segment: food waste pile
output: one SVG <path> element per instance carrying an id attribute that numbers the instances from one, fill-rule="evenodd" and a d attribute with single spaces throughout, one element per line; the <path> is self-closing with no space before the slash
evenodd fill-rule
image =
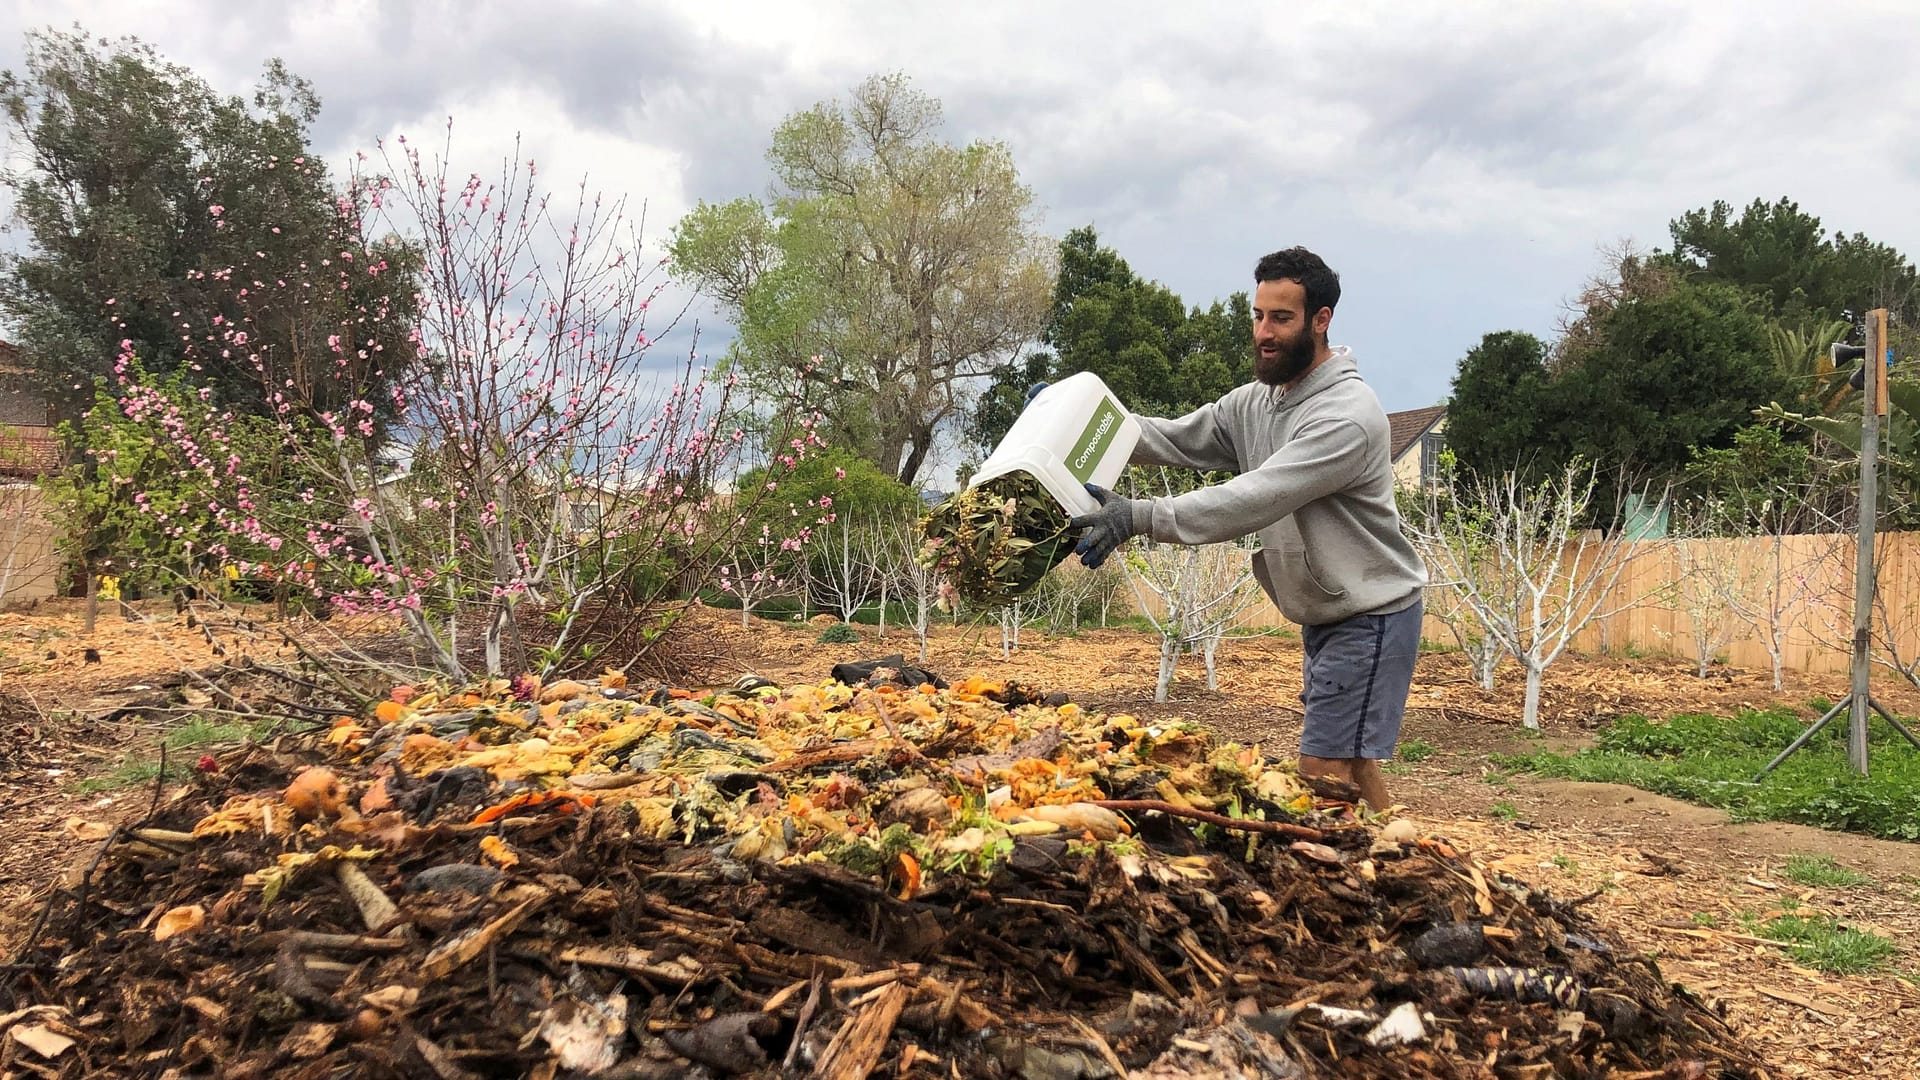
<path id="1" fill-rule="evenodd" d="M 0 977 L 0 1074 L 53 1077 L 1014 1077 L 1673 1078 L 1766 1077 L 1719 1017 L 1563 899 L 1498 874 L 1410 821 L 1362 818 L 1338 789 L 1309 786 L 1263 748 L 1217 742 L 1196 724 L 1150 724 L 980 677 L 949 683 L 887 657 L 806 685 L 739 684 L 694 690 L 628 685 L 624 677 L 409 687 L 305 740 L 202 758 L 190 783 L 159 790 L 145 820 L 111 829 L 54 891 L 28 943 Z"/>

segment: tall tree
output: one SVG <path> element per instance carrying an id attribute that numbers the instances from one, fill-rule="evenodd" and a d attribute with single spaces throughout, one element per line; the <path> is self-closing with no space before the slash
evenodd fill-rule
<path id="1" fill-rule="evenodd" d="M 937 139 L 941 106 L 898 74 L 869 78 L 844 102 L 824 102 L 787 118 L 775 131 L 768 156 L 776 179 L 770 205 L 751 198 L 697 206 L 674 230 L 671 251 L 678 272 L 724 306 L 740 328 L 731 359 L 752 379 L 771 379 L 809 364 L 817 402 L 834 427 L 829 440 L 855 447 L 907 484 L 918 476 L 946 423 L 956 417 L 971 382 L 1003 365 L 1042 330 L 1053 270 L 1047 249 L 1034 230 L 1031 193 L 1020 181 L 1008 148 L 982 140 L 958 147 Z"/>
<path id="2" fill-rule="evenodd" d="M 1898 310 L 1910 309 L 1918 293 L 1915 265 L 1896 249 L 1858 233 L 1826 232 L 1820 219 L 1784 197 L 1772 203 L 1757 199 L 1736 214 L 1730 203 L 1716 201 L 1711 207 L 1692 210 L 1669 223 L 1674 247 L 1669 257 L 1693 279 L 1732 285 L 1764 297 L 1771 313 L 1800 323 L 1812 318 L 1857 317 L 1867 309 L 1883 306 Z"/>
<path id="3" fill-rule="evenodd" d="M 1059 245 L 1059 272 L 1054 284 L 1049 316 L 1041 339 L 1052 352 L 1036 353 L 1021 364 L 1000 370 L 982 396 L 968 432 L 978 445 L 990 449 L 1002 438 L 1023 406 L 1025 390 L 1033 383 L 1087 371 L 1096 374 L 1131 410 L 1158 415 L 1177 415 L 1223 395 L 1251 375 L 1251 319 L 1247 293 L 1238 293 L 1205 309 L 1187 309 L 1179 296 L 1162 284 L 1139 277 L 1114 249 L 1101 245 L 1093 226 L 1072 229 Z"/>
<path id="4" fill-rule="evenodd" d="M 320 104 L 309 85 L 272 60 L 251 100 L 218 94 L 194 71 L 166 61 L 139 39 L 94 40 L 77 30 L 29 33 L 23 70 L 0 73 L 0 104 L 27 150 L 27 163 L 4 174 L 30 245 L 24 253 L 8 256 L 0 273 L 0 309 L 15 323 L 24 356 L 70 416 L 93 402 L 94 379 L 107 375 L 125 339 L 156 375 L 187 369 L 190 381 L 232 408 L 267 414 L 292 397 L 317 412 L 340 409 L 355 378 L 341 378 L 338 353 L 322 342 L 346 315 L 356 328 L 348 359 L 370 371 L 398 367 L 414 356 L 406 339 L 417 256 L 403 244 L 389 244 L 358 274 L 336 275 L 343 260 L 366 254 L 355 205 L 342 201 L 307 141 Z M 219 340 L 220 328 L 245 322 L 251 333 L 250 348 L 209 350 L 188 367 L 188 346 Z M 249 281 L 257 294 L 312 279 L 297 301 L 268 304 L 247 297 Z"/>

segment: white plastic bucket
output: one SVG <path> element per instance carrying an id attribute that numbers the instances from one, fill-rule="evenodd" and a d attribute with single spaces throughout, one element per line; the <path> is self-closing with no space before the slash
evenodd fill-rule
<path id="1" fill-rule="evenodd" d="M 1127 465 L 1140 433 L 1139 424 L 1095 374 L 1083 371 L 1047 386 L 1022 412 L 1004 438 L 972 477 L 969 488 L 1010 472 L 1023 471 L 1033 475 L 1070 515 L 1090 514 L 1099 508 L 1097 502 L 1084 490 L 1087 483 L 1111 489 Z"/>

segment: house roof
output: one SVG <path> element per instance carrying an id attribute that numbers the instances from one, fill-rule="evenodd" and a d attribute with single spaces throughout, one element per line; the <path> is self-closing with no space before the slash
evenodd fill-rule
<path id="1" fill-rule="evenodd" d="M 35 478 L 60 469 L 62 462 L 62 452 L 59 442 L 50 429 L 42 427 L 0 427 L 0 476 Z"/>
<path id="2" fill-rule="evenodd" d="M 1397 461 L 1445 416 L 1447 409 L 1445 405 L 1388 413 L 1390 428 L 1390 460 Z"/>

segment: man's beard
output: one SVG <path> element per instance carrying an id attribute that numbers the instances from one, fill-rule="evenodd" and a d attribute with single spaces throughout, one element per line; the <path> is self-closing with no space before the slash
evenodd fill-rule
<path id="1" fill-rule="evenodd" d="M 1302 332 L 1289 342 L 1282 344 L 1277 354 L 1270 358 L 1255 349 L 1256 376 L 1261 383 L 1271 386 L 1283 385 L 1299 377 L 1312 365 L 1316 352 L 1316 338 L 1311 332 Z"/>

